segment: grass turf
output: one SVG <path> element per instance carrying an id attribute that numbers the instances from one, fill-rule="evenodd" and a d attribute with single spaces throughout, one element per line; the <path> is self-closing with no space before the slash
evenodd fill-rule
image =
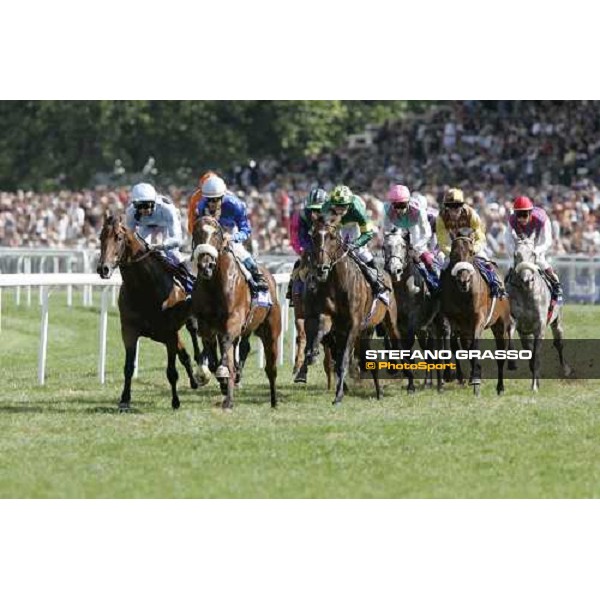
<path id="1" fill-rule="evenodd" d="M 15 306 L 11 293 L 3 292 L 1 344 L 2 385 L 0 389 L 0 497 L 91 498 L 95 497 L 300 498 L 489 498 L 600 497 L 600 415 L 596 381 L 543 381 L 540 393 L 531 395 L 528 381 L 506 381 L 507 395 L 497 398 L 492 380 L 485 381 L 479 398 L 453 384 L 441 396 L 427 390 L 408 397 L 397 382 L 385 381 L 385 399 L 374 401 L 371 382 L 353 383 L 342 408 L 333 409 L 320 367 L 311 368 L 308 386 L 293 385 L 289 363 L 279 369 L 279 409 L 270 410 L 266 377 L 257 367 L 256 349 L 260 340 L 254 339 L 242 388 L 237 391 L 234 413 L 225 414 L 213 405 L 221 398 L 215 383 L 196 391 L 190 389 L 183 368 L 178 364 L 181 410 L 171 411 L 164 347 L 144 339 L 141 344 L 140 373 L 132 388 L 133 413 L 119 414 L 115 409 L 122 385 L 123 354 L 116 309 L 110 312 L 106 385 L 101 386 L 97 378 L 98 308 L 66 307 L 63 293 L 52 294 L 46 386 L 36 385 L 39 307 Z M 600 306 L 566 306 L 567 338 L 600 337 Z"/>

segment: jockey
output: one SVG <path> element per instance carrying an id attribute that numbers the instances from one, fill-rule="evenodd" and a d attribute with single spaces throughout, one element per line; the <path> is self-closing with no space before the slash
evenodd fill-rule
<path id="1" fill-rule="evenodd" d="M 375 296 L 387 304 L 389 303 L 389 291 L 380 279 L 378 270 L 375 265 L 373 256 L 365 245 L 374 237 L 373 225 L 366 213 L 365 205 L 360 197 L 354 194 L 348 186 L 338 185 L 332 191 L 329 198 L 323 206 L 322 213 L 326 215 L 331 214 L 341 218 L 342 237 L 351 249 L 349 254 L 355 261 L 371 286 Z"/>
<path id="2" fill-rule="evenodd" d="M 192 236 L 197 214 L 197 206 L 202 198 L 202 185 L 211 177 L 217 174 L 211 171 L 207 171 L 200 177 L 198 186 L 190 198 L 188 204 L 188 233 Z"/>
<path id="3" fill-rule="evenodd" d="M 473 238 L 473 250 L 475 258 L 474 263 L 490 287 L 492 296 L 503 298 L 506 294 L 504 286 L 493 265 L 486 256 L 484 248 L 485 242 L 485 226 L 474 209 L 465 203 L 463 191 L 457 188 L 451 188 L 444 194 L 443 206 L 436 220 L 436 231 L 439 247 L 446 257 L 450 257 L 451 241 L 458 235 L 461 229 L 471 229 Z"/>
<path id="4" fill-rule="evenodd" d="M 544 210 L 540 207 L 535 207 L 529 197 L 521 196 L 515 199 L 513 203 L 513 214 L 509 216 L 505 239 L 506 251 L 509 257 L 513 258 L 517 240 L 521 238 L 528 238 L 532 239 L 537 262 L 552 285 L 552 293 L 558 303 L 563 303 L 563 293 L 562 286 L 556 273 L 546 260 L 545 255 L 552 245 L 552 232 L 550 220 Z"/>
<path id="5" fill-rule="evenodd" d="M 126 226 L 130 229 L 137 232 L 154 250 L 159 250 L 176 271 L 174 275 L 185 290 L 187 294 L 191 294 L 195 281 L 194 277 L 187 268 L 179 251 L 183 241 L 179 212 L 170 199 L 157 193 L 154 187 L 146 182 L 134 185 L 131 191 L 131 202 L 126 210 Z M 162 242 L 158 244 L 151 244 L 152 235 L 157 233 L 162 234 Z"/>
<path id="6" fill-rule="evenodd" d="M 215 175 L 206 179 L 202 186 L 202 198 L 197 207 L 197 218 L 208 215 L 217 218 L 220 224 L 229 235 L 234 256 L 240 261 L 249 272 L 253 279 L 249 283 L 253 292 L 268 291 L 268 284 L 250 253 L 246 249 L 243 244 L 251 234 L 251 229 L 247 217 L 245 204 L 233 194 L 227 191 L 226 185 L 223 179 Z"/>
<path id="7" fill-rule="evenodd" d="M 395 227 L 409 232 L 411 246 L 430 275 L 429 281 L 435 289 L 439 286 L 439 273 L 436 267 L 436 262 L 434 254 L 430 249 L 432 242 L 432 232 L 425 207 L 418 198 L 411 198 L 409 189 L 402 185 L 391 185 L 387 195 L 387 202 L 384 207 L 385 217 L 385 228 Z"/>
<path id="8" fill-rule="evenodd" d="M 327 192 L 321 188 L 314 188 L 310 192 L 306 200 L 304 209 L 293 215 L 290 225 L 290 239 L 292 247 L 299 256 L 302 257 L 305 251 L 311 247 L 312 243 L 310 234 L 314 223 L 321 213 L 321 209 L 328 198 Z M 291 274 L 286 296 L 287 299 L 292 299 L 292 291 L 298 277 L 301 260 L 300 258 L 295 263 Z"/>

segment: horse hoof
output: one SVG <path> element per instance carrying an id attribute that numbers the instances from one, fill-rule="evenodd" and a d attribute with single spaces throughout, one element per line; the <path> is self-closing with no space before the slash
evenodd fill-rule
<path id="1" fill-rule="evenodd" d="M 342 403 L 341 400 L 334 400 L 332 403 L 332 404 L 334 407 L 338 407 L 341 406 Z"/>
<path id="2" fill-rule="evenodd" d="M 198 389 L 199 386 L 197 381 L 194 379 L 190 379 L 190 385 L 191 389 Z"/>
<path id="3" fill-rule="evenodd" d="M 503 396 L 505 392 L 503 389 L 499 389 L 501 390 L 497 390 L 497 395 L 499 396 Z"/>
<path id="4" fill-rule="evenodd" d="M 180 401 L 177 399 L 176 401 L 172 401 L 172 409 L 176 410 L 180 408 Z"/>
<path id="5" fill-rule="evenodd" d="M 129 402 L 120 402 L 118 406 L 119 412 L 121 412 L 126 413 L 124 412 L 129 412 L 131 408 L 131 406 Z"/>
<path id="6" fill-rule="evenodd" d="M 299 372 L 294 379 L 294 383 L 302 383 L 306 384 L 307 382 L 307 376 L 304 374 L 300 374 Z"/>
<path id="7" fill-rule="evenodd" d="M 480 384 L 473 384 L 473 391 L 474 395 L 479 397 L 481 393 L 481 388 Z"/>
<path id="8" fill-rule="evenodd" d="M 407 394 L 411 395 L 415 394 L 415 389 L 413 388 L 407 388 Z"/>
<path id="9" fill-rule="evenodd" d="M 211 372 L 207 366 L 203 365 L 198 367 L 195 374 L 195 379 L 198 385 L 202 387 L 208 384 L 212 376 Z"/>
<path id="10" fill-rule="evenodd" d="M 222 365 L 220 365 L 217 369 L 215 373 L 215 377 L 218 379 L 228 379 L 230 375 L 229 370 L 226 366 Z"/>

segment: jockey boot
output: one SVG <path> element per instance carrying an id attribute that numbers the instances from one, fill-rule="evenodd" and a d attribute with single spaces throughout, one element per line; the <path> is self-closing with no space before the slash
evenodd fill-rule
<path id="1" fill-rule="evenodd" d="M 558 304 L 562 304 L 564 299 L 563 298 L 563 289 L 557 275 L 552 267 L 548 267 L 544 272 L 550 282 L 552 286 L 552 294 L 555 298 Z"/>
<path id="2" fill-rule="evenodd" d="M 244 265 L 248 270 L 251 274 L 252 278 L 251 286 L 255 292 L 265 292 L 269 290 L 268 283 L 262 274 L 259 270 L 257 265 L 251 257 L 249 257 L 244 261 Z"/>
<path id="3" fill-rule="evenodd" d="M 177 264 L 175 276 L 184 289 L 188 297 L 192 293 L 196 280 L 195 276 L 191 273 L 184 262 Z"/>
<path id="4" fill-rule="evenodd" d="M 374 295 L 387 305 L 389 305 L 389 290 L 380 279 L 378 270 L 373 259 L 368 263 L 363 263 L 366 268 L 362 269 L 364 274 L 372 288 Z"/>

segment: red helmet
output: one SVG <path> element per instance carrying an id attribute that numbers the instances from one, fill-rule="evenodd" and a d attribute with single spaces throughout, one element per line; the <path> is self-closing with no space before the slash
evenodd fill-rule
<path id="1" fill-rule="evenodd" d="M 520 196 L 515 199 L 513 205 L 513 211 L 518 211 L 533 210 L 533 203 L 528 197 L 524 196 Z"/>

